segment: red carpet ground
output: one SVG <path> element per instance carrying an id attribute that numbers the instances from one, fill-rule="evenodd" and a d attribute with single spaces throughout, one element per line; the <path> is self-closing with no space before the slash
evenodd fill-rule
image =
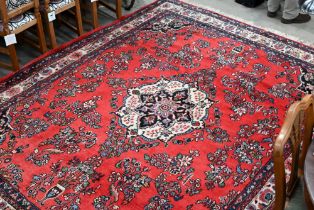
<path id="1" fill-rule="evenodd" d="M 203 9 L 172 0 L 161 0 L 150 5 L 116 23 L 84 36 L 35 61 L 0 83 L 0 204 L 0 208 L 35 209 L 189 209 L 263 209 L 272 208 L 273 198 L 273 178 L 272 145 L 284 118 L 285 112 L 292 102 L 301 98 L 304 94 L 313 92 L 314 49 L 254 27 Z"/>

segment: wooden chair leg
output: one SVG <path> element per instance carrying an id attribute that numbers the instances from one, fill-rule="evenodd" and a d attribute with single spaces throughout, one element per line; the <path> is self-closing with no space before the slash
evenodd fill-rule
<path id="1" fill-rule="evenodd" d="M 44 35 L 42 20 L 40 14 L 37 18 L 37 31 L 39 43 L 40 49 L 41 52 L 44 53 L 47 51 L 47 47 L 45 37 L 45 33 Z"/>
<path id="2" fill-rule="evenodd" d="M 76 18 L 77 28 L 78 34 L 80 37 L 83 33 L 82 16 L 81 18 L 80 2 L 77 0 L 76 0 L 76 4 L 75 8 Z"/>
<path id="3" fill-rule="evenodd" d="M 47 28 L 50 44 L 49 48 L 50 46 L 53 49 L 57 47 L 58 46 L 56 38 L 55 33 L 53 22 L 49 22 L 48 16 L 49 15 L 45 12 L 42 17 L 44 18 L 44 21 L 46 25 L 46 30 Z"/>
<path id="4" fill-rule="evenodd" d="M 56 14 L 56 19 L 58 24 L 61 25 L 62 23 L 62 18 L 61 14 L 57 15 Z"/>
<path id="5" fill-rule="evenodd" d="M 98 27 L 99 26 L 98 17 L 98 9 L 97 0 L 96 2 L 92 2 L 91 4 L 92 20 L 92 24 L 94 29 Z"/>
<path id="6" fill-rule="evenodd" d="M 15 46 L 14 44 L 8 46 L 9 55 L 14 71 L 18 71 L 20 69 L 19 67 L 19 63 L 16 51 Z"/>
<path id="7" fill-rule="evenodd" d="M 57 47 L 58 47 L 58 45 L 56 39 L 54 27 L 53 22 L 49 22 L 48 20 L 48 31 L 51 44 L 51 45 L 53 49 Z"/>
<path id="8" fill-rule="evenodd" d="M 116 0 L 116 15 L 118 19 L 122 17 L 122 0 Z"/>
<path id="9" fill-rule="evenodd" d="M 273 153 L 274 164 L 275 178 L 275 202 L 274 209 L 279 210 L 284 210 L 286 198 L 286 182 L 285 169 L 284 162 L 283 147 L 280 147 L 280 145 L 275 145 Z"/>

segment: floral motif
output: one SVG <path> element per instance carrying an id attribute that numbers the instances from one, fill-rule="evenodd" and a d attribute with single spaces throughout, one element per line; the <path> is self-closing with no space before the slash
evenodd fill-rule
<path id="1" fill-rule="evenodd" d="M 101 99 L 101 97 L 99 96 L 94 96 L 92 99 L 84 101 L 85 102 L 78 101 L 74 102 L 69 109 L 72 112 L 82 119 L 82 121 L 88 125 L 92 128 L 96 128 L 97 129 L 102 127 L 98 124 L 101 122 L 101 114 L 99 113 L 95 110 L 97 107 L 97 101 Z"/>
<path id="2" fill-rule="evenodd" d="M 181 195 L 182 191 L 181 186 L 178 182 L 174 181 L 167 181 L 167 175 L 166 175 L 162 173 L 155 179 L 155 187 L 157 190 L 158 194 L 166 198 L 171 197 L 176 201 L 181 200 L 183 197 L 183 195 Z"/>
<path id="3" fill-rule="evenodd" d="M 16 165 L 12 163 L 7 166 L 8 167 L 2 168 L 0 168 L 0 175 L 5 175 L 8 180 L 10 180 L 11 184 L 15 186 L 17 186 L 19 182 L 21 182 L 23 181 L 22 176 L 23 171 L 20 166 Z"/>
<path id="4" fill-rule="evenodd" d="M 94 199 L 93 204 L 94 208 L 97 210 L 109 210 L 109 208 L 105 206 L 107 206 L 107 203 L 110 199 L 111 198 L 103 195 L 101 196 L 100 196 Z"/>
<path id="5" fill-rule="evenodd" d="M 29 144 L 19 145 L 17 144 L 17 140 L 16 136 L 12 133 L 11 132 L 8 136 L 8 137 L 7 141 L 6 141 L 2 144 L 6 146 L 4 148 L 0 148 L 0 162 L 2 165 L 9 164 L 12 162 L 12 157 L 16 154 L 22 154 L 28 147 L 29 149 Z M 5 170 L 5 167 L 2 169 Z M 8 167 L 7 165 L 6 167 Z"/>
<path id="6" fill-rule="evenodd" d="M 260 160 L 263 156 L 262 153 L 264 150 L 264 148 L 260 146 L 259 142 L 251 141 L 247 142 L 245 142 L 237 143 L 234 151 L 234 155 L 235 155 L 237 160 L 244 163 L 251 164 L 256 160 Z"/>
<path id="7" fill-rule="evenodd" d="M 228 151 L 231 149 L 226 147 L 222 149 L 218 148 L 220 149 L 218 149 L 213 153 L 209 153 L 208 152 L 207 157 L 209 161 L 210 162 L 214 163 L 218 165 L 223 165 L 226 161 L 228 157 Z"/>
<path id="8" fill-rule="evenodd" d="M 275 96 L 275 97 L 282 98 L 289 98 L 291 97 L 291 93 L 294 88 L 290 85 L 286 83 L 283 83 L 275 85 L 270 89 L 269 88 L 269 92 Z"/>
<path id="9" fill-rule="evenodd" d="M 242 119 L 240 118 L 248 114 L 252 115 L 260 110 L 262 107 L 252 102 L 248 101 L 239 94 L 226 90 L 225 93 L 226 93 L 225 97 L 226 101 L 233 105 L 232 106 L 231 109 L 232 109 L 234 113 L 232 114 L 230 114 L 230 118 L 235 121 Z"/>
<path id="10" fill-rule="evenodd" d="M 66 126 L 71 124 L 71 123 L 76 119 L 72 117 L 68 118 L 65 111 L 58 111 L 52 112 L 54 111 L 49 111 L 44 114 L 44 115 L 48 120 L 51 124 L 62 126 Z"/>
<path id="11" fill-rule="evenodd" d="M 27 188 L 29 196 L 35 197 L 38 193 L 45 192 L 47 193 L 47 187 L 51 186 L 55 183 L 56 185 L 65 189 L 71 189 L 73 193 L 64 194 L 61 198 L 61 194 L 57 195 L 57 199 L 55 197 L 56 205 L 51 207 L 53 208 L 63 209 L 69 207 L 78 207 L 80 199 L 78 197 L 80 193 L 88 195 L 95 193 L 99 186 L 95 187 L 91 186 L 91 183 L 99 180 L 103 175 L 95 170 L 97 168 L 101 165 L 102 161 L 100 157 L 94 156 L 83 161 L 75 157 L 73 158 L 64 165 L 63 166 L 62 161 L 52 164 L 51 168 L 51 172 L 49 174 L 43 173 L 34 175 L 31 184 Z M 37 201 L 42 203 L 40 204 L 44 206 L 43 199 Z"/>
<path id="12" fill-rule="evenodd" d="M 98 65 L 94 67 L 97 69 L 93 71 L 90 70 L 90 67 L 86 67 L 88 68 L 83 72 L 82 73 L 84 78 L 88 79 L 85 83 L 81 84 L 79 84 L 80 80 L 72 75 L 71 74 L 61 80 L 59 84 L 58 84 L 61 88 L 57 90 L 58 93 L 54 96 L 55 98 L 70 97 L 75 97 L 79 94 L 81 94 L 85 92 L 94 92 L 103 80 L 99 77 L 95 78 L 93 77 L 100 76 L 104 73 L 102 71 L 100 72 L 96 70 L 99 69 Z M 95 76 L 90 76 L 93 72 Z M 92 79 L 95 79 L 91 81 L 90 80 Z"/>
<path id="13" fill-rule="evenodd" d="M 274 129 L 279 127 L 278 122 L 278 117 L 271 115 L 264 119 L 258 119 L 257 122 L 250 126 L 246 124 L 242 125 L 240 125 L 240 129 L 238 132 L 238 138 L 247 138 L 257 133 L 258 134 L 266 136 L 269 135 L 274 134 Z"/>
<path id="14" fill-rule="evenodd" d="M 219 68 L 227 66 L 233 68 L 233 69 L 242 64 L 242 67 L 246 68 L 249 64 L 248 60 L 253 59 L 257 59 L 258 57 L 257 53 L 256 53 L 255 49 L 247 46 L 244 46 L 232 40 L 229 40 L 225 41 L 219 41 L 218 45 L 220 46 L 211 50 L 215 53 L 211 56 L 211 58 L 214 62 L 214 64 L 212 64 L 218 68 Z"/>
<path id="15" fill-rule="evenodd" d="M 226 181 L 231 177 L 232 171 L 228 166 L 223 165 L 219 166 L 215 166 L 214 164 L 209 164 L 209 168 L 210 166 L 211 170 L 205 172 L 206 176 L 205 180 L 207 181 L 205 184 L 208 190 L 215 188 L 217 186 L 222 188 L 226 186 Z"/>
<path id="16" fill-rule="evenodd" d="M 173 206 L 170 202 L 169 199 L 163 198 L 159 196 L 155 196 L 149 199 L 149 204 L 147 204 L 144 208 L 144 210 L 159 210 L 157 209 L 169 210 L 173 208 Z"/>
<path id="17" fill-rule="evenodd" d="M 50 138 L 45 140 L 39 144 L 39 148 L 35 148 L 33 153 L 31 153 L 29 157 L 25 160 L 31 161 L 38 166 L 42 166 L 48 163 L 50 159 L 51 154 L 69 153 L 67 154 L 77 153 L 81 150 L 79 145 L 83 143 L 85 148 L 90 148 L 94 146 L 97 140 L 97 135 L 91 131 L 85 131 L 85 127 L 79 127 L 79 131 L 75 131 L 72 127 L 67 127 L 60 130 L 58 134 L 55 134 L 53 138 Z M 47 146 L 54 146 L 52 147 L 47 148 Z"/>
<path id="18" fill-rule="evenodd" d="M 40 119 L 41 118 L 27 118 L 22 116 L 18 118 L 17 118 L 13 124 L 14 129 L 18 132 L 19 135 L 18 136 L 19 138 L 23 138 L 27 137 L 30 138 L 34 136 L 35 135 L 47 130 L 49 126 L 45 121 Z M 17 126 L 20 125 L 22 126 Z"/>
<path id="19" fill-rule="evenodd" d="M 106 71 L 106 67 L 105 65 L 95 64 L 95 65 L 87 67 L 82 73 L 81 73 L 84 78 L 89 79 L 95 79 L 99 77 L 103 76 Z"/>
<path id="20" fill-rule="evenodd" d="M 301 68 L 301 74 L 299 76 L 299 80 L 301 81 L 301 85 L 298 88 L 304 92 L 310 94 L 310 93 L 314 94 L 314 69 L 311 69 Z"/>
<path id="21" fill-rule="evenodd" d="M 224 130 L 220 128 L 216 128 L 212 129 L 207 129 L 208 134 L 208 138 L 216 142 L 217 142 L 221 143 L 230 141 L 229 138 L 229 134 Z"/>
<path id="22" fill-rule="evenodd" d="M 188 187 L 185 192 L 190 196 L 192 196 L 198 194 L 202 191 L 201 186 L 201 180 L 199 179 L 189 179 L 188 182 Z"/>
<path id="23" fill-rule="evenodd" d="M 139 88 L 129 89 L 129 95 L 125 100 L 125 104 L 117 113 L 120 117 L 120 123 L 128 129 L 130 135 L 139 135 L 148 140 L 152 140 L 159 139 L 166 142 L 174 136 L 190 132 L 191 130 L 204 128 L 204 124 L 203 120 L 207 117 L 207 110 L 213 104 L 207 97 L 206 93 L 181 82 L 177 81 L 168 81 L 163 79 L 156 83 L 149 85 L 145 85 Z"/>
<path id="24" fill-rule="evenodd" d="M 184 177 L 188 177 L 192 173 L 194 172 L 194 168 L 191 167 L 192 162 L 194 158 L 199 156 L 199 152 L 196 150 L 191 150 L 189 155 L 185 155 L 180 153 L 173 157 L 172 158 L 167 155 L 169 154 L 163 153 L 154 154 L 151 156 L 145 153 L 144 158 L 145 160 L 150 163 L 150 165 L 154 166 L 160 169 L 163 169 L 164 172 L 168 172 L 173 175 L 178 175 L 178 180 L 183 180 Z"/>
<path id="25" fill-rule="evenodd" d="M 10 126 L 11 120 L 11 118 L 8 113 L 9 113 L 9 110 L 5 110 L 7 111 L 2 111 L 0 115 L 0 146 L 3 143 L 6 137 L 6 133 L 10 130 L 12 130 L 12 127 Z"/>
<path id="26" fill-rule="evenodd" d="M 230 190 L 227 195 L 222 197 L 220 197 L 220 203 L 217 203 L 209 198 L 210 197 L 205 197 L 204 199 L 200 200 L 197 201 L 196 204 L 201 205 L 209 209 L 215 210 L 226 209 L 228 208 L 234 199 L 237 195 L 237 192 L 234 190 Z"/>
<path id="27" fill-rule="evenodd" d="M 126 52 L 120 52 L 120 53 L 116 55 L 112 52 L 107 53 L 104 57 L 104 61 L 106 62 L 110 62 L 110 61 L 114 62 L 114 64 L 111 68 L 111 71 L 116 72 L 124 71 L 128 70 L 128 65 L 131 60 L 133 60 L 132 54 L 134 53 L 132 51 L 128 51 Z"/>
<path id="28" fill-rule="evenodd" d="M 188 44 L 184 45 L 181 49 L 176 52 L 172 52 L 167 49 L 162 48 L 158 47 L 155 48 L 156 54 L 158 57 L 162 58 L 167 59 L 169 63 L 175 65 L 179 65 L 185 68 L 189 69 L 193 69 L 199 67 L 201 62 L 203 58 L 203 56 L 201 53 L 201 49 L 197 47 L 197 43 L 192 43 L 194 44 Z"/>
<path id="29" fill-rule="evenodd" d="M 150 186 L 151 178 L 150 178 L 146 175 L 143 174 L 148 171 L 148 167 L 141 167 L 141 163 L 139 162 L 135 159 L 125 159 L 121 161 L 119 161 L 115 166 L 119 169 L 123 169 L 123 173 L 117 172 L 112 172 L 108 180 L 111 184 L 110 187 L 110 191 L 111 189 L 115 201 L 118 201 L 115 199 L 119 196 L 119 192 L 123 192 L 124 196 L 122 203 L 124 205 L 128 203 L 133 199 L 135 198 L 135 194 L 140 192 L 143 187 L 147 188 L 148 187 Z"/>
<path id="30" fill-rule="evenodd" d="M 134 137 L 131 141 L 125 141 L 126 136 L 122 128 L 118 127 L 118 122 L 117 124 L 118 119 L 114 118 L 112 118 L 110 122 L 108 134 L 108 137 L 105 142 L 101 144 L 99 151 L 99 153 L 102 157 L 106 158 L 117 157 L 121 155 L 121 154 L 130 150 L 133 151 L 137 151 L 137 152 L 142 149 L 147 149 L 158 146 L 159 142 L 147 142 L 138 137 Z"/>
<path id="31" fill-rule="evenodd" d="M 246 168 L 241 168 L 241 164 L 238 164 L 236 167 L 236 172 L 238 172 L 234 175 L 233 180 L 233 186 L 235 187 L 239 185 L 244 183 L 250 175 L 249 172 L 250 174 L 249 170 L 245 169 Z M 255 173 L 254 172 L 257 171 L 253 169 L 253 172 L 251 175 Z M 257 169 L 257 168 L 255 165 L 253 168 Z"/>
<path id="32" fill-rule="evenodd" d="M 63 200 L 62 200 L 58 198 L 55 199 L 56 205 L 53 206 L 54 209 L 61 209 L 66 210 L 79 209 L 80 203 L 81 205 L 81 200 L 78 195 L 79 194 L 73 193 L 67 193 L 63 195 Z"/>
<path id="33" fill-rule="evenodd" d="M 215 210 L 219 210 L 220 208 L 218 204 L 213 200 L 208 197 L 204 197 L 206 198 L 202 200 L 199 200 L 195 203 L 200 204 L 202 205 L 208 209 Z"/>

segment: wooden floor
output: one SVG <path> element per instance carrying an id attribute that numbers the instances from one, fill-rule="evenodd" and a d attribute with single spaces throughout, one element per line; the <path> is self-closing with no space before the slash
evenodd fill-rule
<path id="1" fill-rule="evenodd" d="M 303 24 L 295 25 L 285 25 L 281 24 L 278 18 L 272 19 L 266 17 L 266 3 L 254 9 L 246 8 L 236 3 L 232 0 L 184 0 L 185 1 L 193 4 L 197 4 L 204 7 L 213 8 L 221 11 L 227 14 L 238 17 L 242 19 L 248 19 L 257 26 L 266 27 L 273 29 L 292 36 L 299 36 L 300 39 L 305 40 L 314 44 L 313 33 L 314 35 L 314 19 L 309 23 L 302 25 Z M 306 207 L 303 195 L 303 186 L 302 181 L 300 181 L 291 200 L 287 202 L 287 210 L 305 210 Z M 22 66 L 40 55 L 40 53 L 27 44 L 19 43 L 18 42 L 17 51 L 20 60 Z M 73 32 L 62 26 L 60 28 L 57 24 L 56 34 L 58 43 L 62 44 L 77 36 Z M 115 20 L 115 14 L 109 11 L 105 11 L 106 15 L 100 15 L 100 24 L 103 25 L 107 24 Z M 132 11 L 123 11 L 124 15 L 131 12 L 134 11 L 147 4 L 153 2 L 153 0 L 137 0 L 132 10 Z M 0 68 L 0 78 L 6 75 L 10 72 Z M 91 30 L 91 26 L 84 24 L 84 28 L 85 32 Z"/>

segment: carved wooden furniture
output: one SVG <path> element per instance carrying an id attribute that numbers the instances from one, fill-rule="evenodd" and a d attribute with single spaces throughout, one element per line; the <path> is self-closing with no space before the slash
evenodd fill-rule
<path id="1" fill-rule="evenodd" d="M 302 175 L 303 171 L 304 162 L 306 155 L 307 151 L 311 141 L 314 123 L 314 95 L 306 95 L 301 101 L 293 103 L 290 107 L 287 113 L 284 123 L 278 136 L 274 144 L 273 159 L 274 157 L 275 185 L 275 204 L 274 209 L 278 210 L 282 210 L 285 206 L 286 196 L 290 197 L 297 182 L 298 178 L 298 169 Z M 286 187 L 285 160 L 285 155 L 284 153 L 285 147 L 289 140 L 291 143 L 292 161 L 292 165 L 290 177 L 289 181 Z"/>
<path id="2" fill-rule="evenodd" d="M 314 209 L 314 141 L 312 141 L 312 142 L 306 156 L 304 167 L 304 191 L 305 199 L 308 209 Z"/>
<path id="3" fill-rule="evenodd" d="M 37 25 L 37 29 L 38 41 L 40 50 L 44 53 L 47 49 L 42 24 L 41 16 L 39 12 L 39 0 L 0 0 L 0 18 L 1 16 L 0 25 L 0 36 L 4 37 L 11 34 L 18 34 L 35 25 Z M 14 43 L 8 46 L 0 48 L 0 52 L 9 56 L 11 61 L 12 65 L 4 62 L 0 62 L 0 66 L 8 69 L 19 70 L 19 63 Z"/>
<path id="4" fill-rule="evenodd" d="M 54 12 L 56 16 L 57 15 L 65 11 L 71 11 L 69 10 L 73 8 L 75 9 L 74 16 L 75 14 L 76 24 L 76 28 L 67 21 L 65 21 L 61 18 L 58 19 L 71 29 L 75 30 L 79 36 L 83 34 L 83 30 L 81 14 L 80 7 L 80 0 L 42 0 L 43 2 L 43 8 L 42 10 L 44 14 L 44 18 L 47 25 L 48 32 L 51 45 L 52 48 L 56 48 L 57 44 L 53 21 L 49 21 L 48 15 Z"/>

